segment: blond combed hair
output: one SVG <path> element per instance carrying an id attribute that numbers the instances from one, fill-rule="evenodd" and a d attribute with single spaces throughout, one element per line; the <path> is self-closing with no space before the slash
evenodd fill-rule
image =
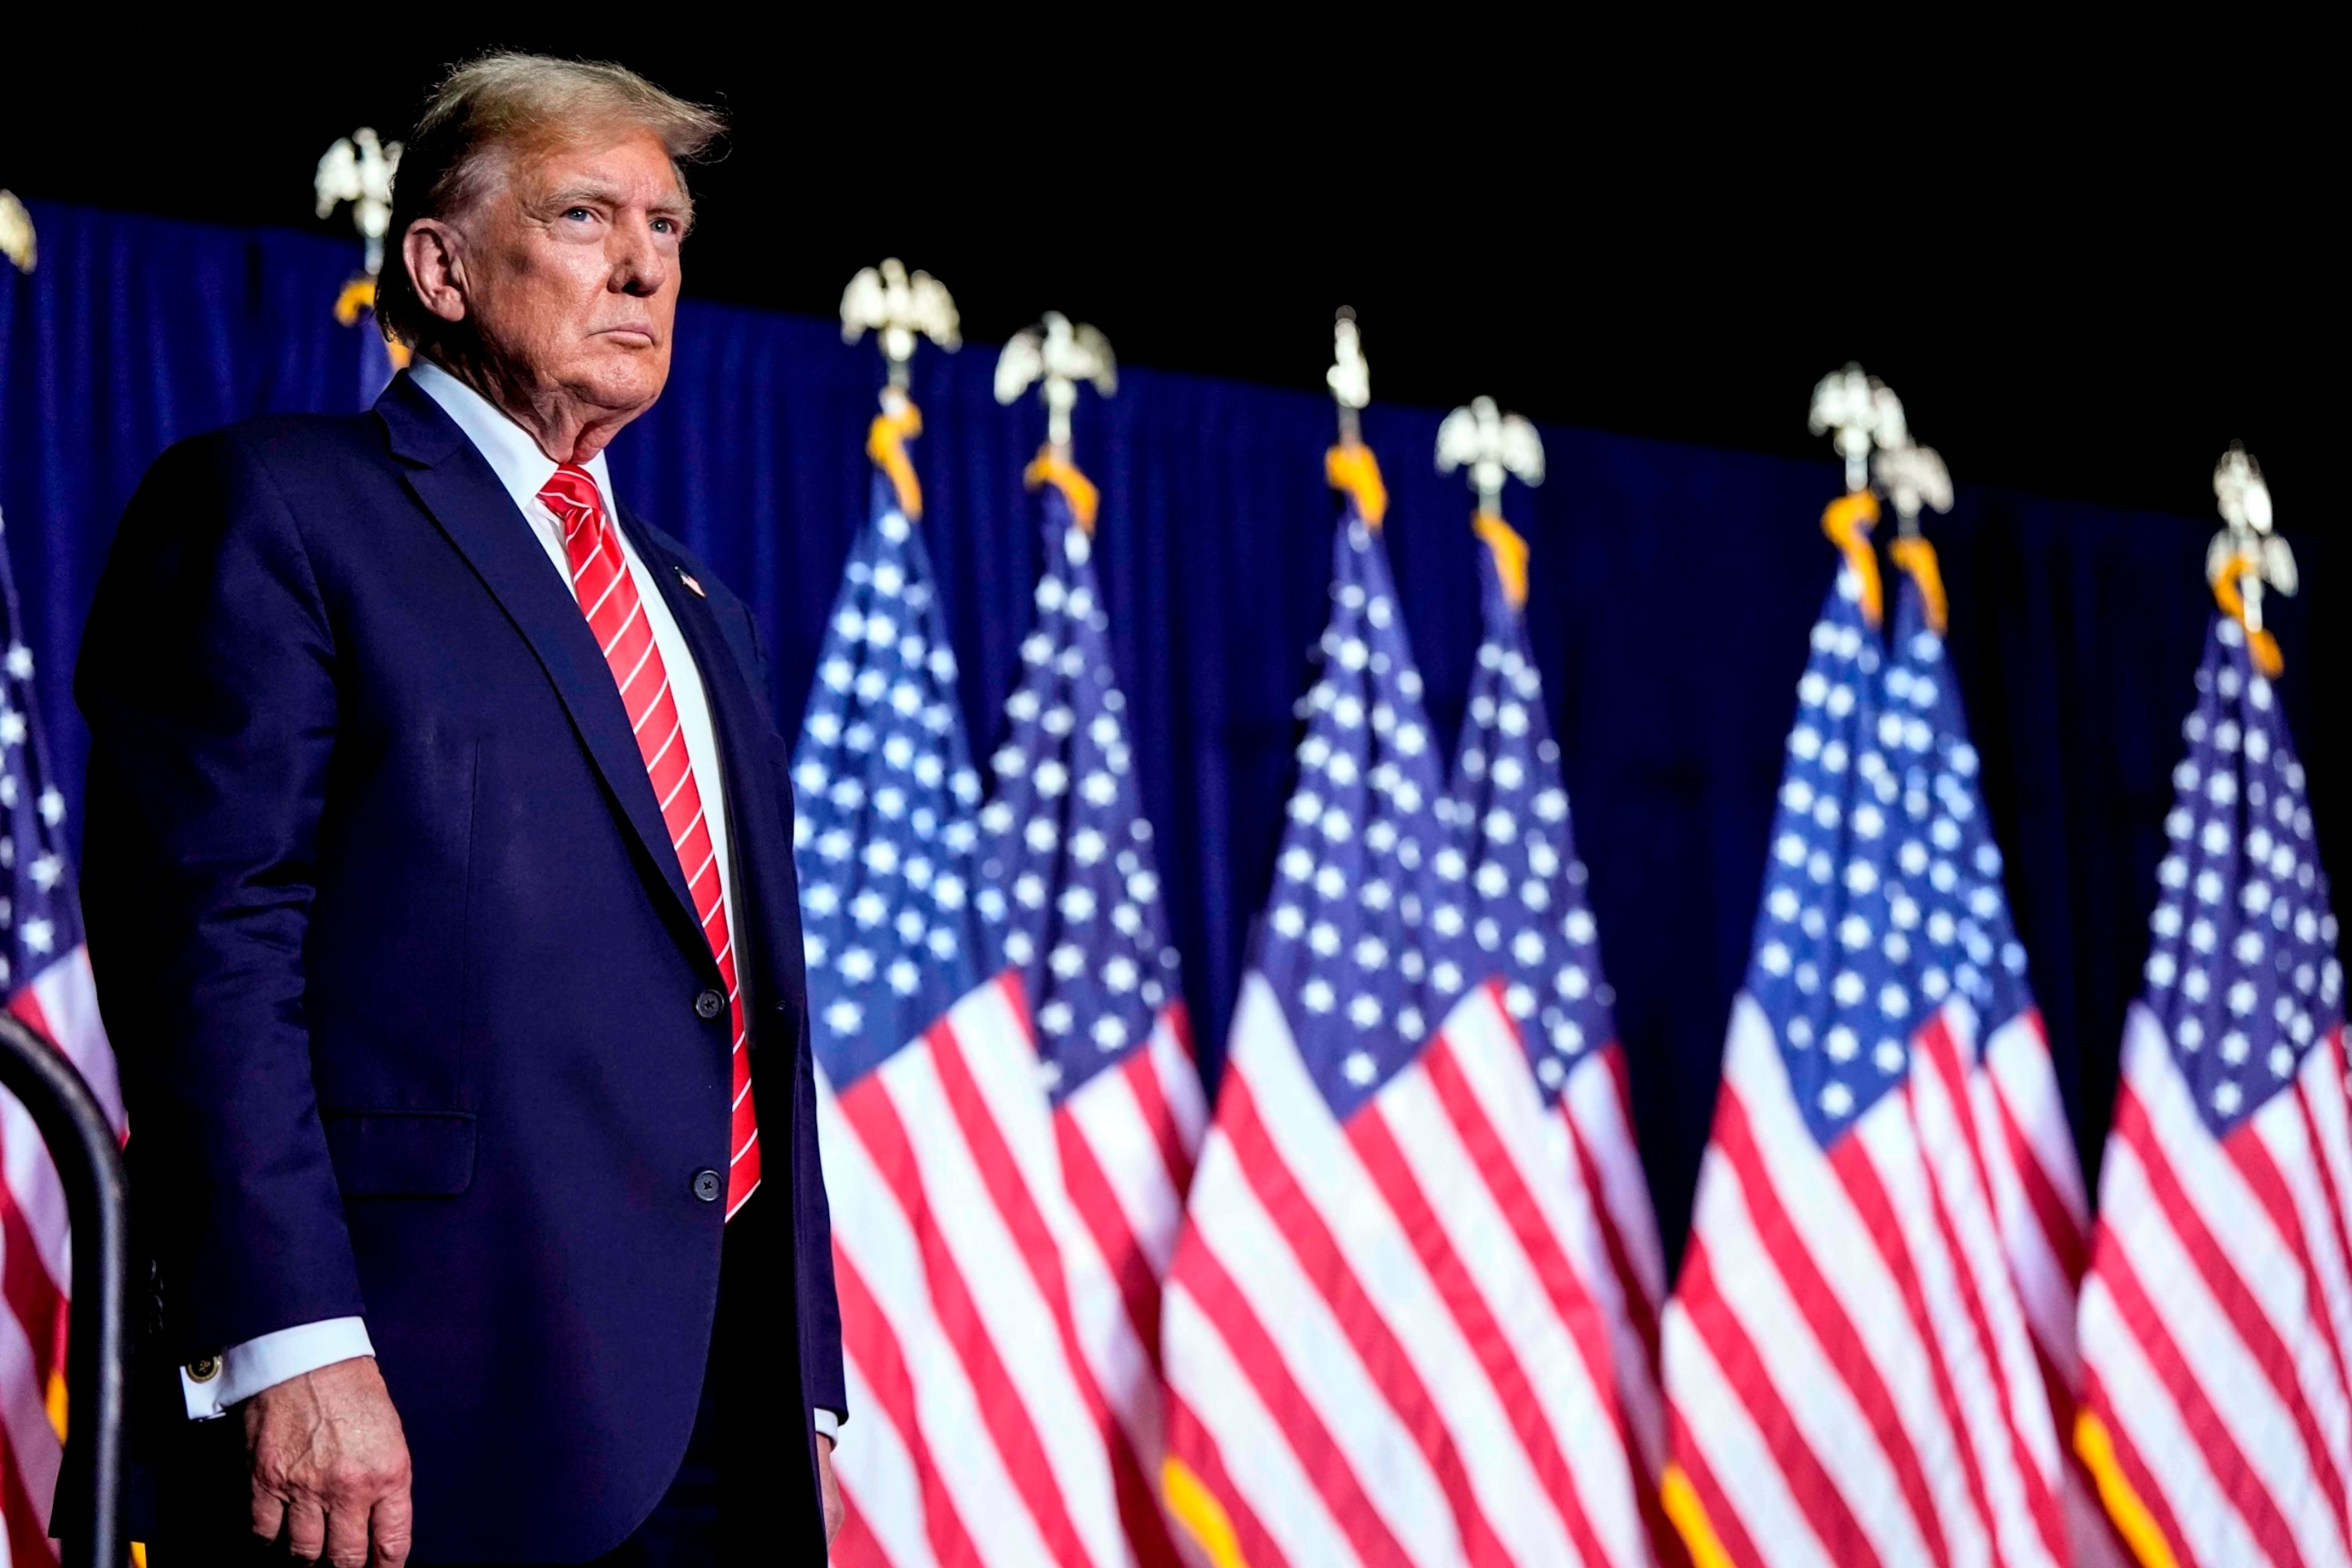
<path id="1" fill-rule="evenodd" d="M 457 65 L 434 91 L 404 144 L 394 183 L 387 262 L 378 281 L 374 317 L 387 340 L 418 346 L 442 323 L 423 308 L 402 254 L 405 233 L 420 218 L 451 218 L 482 196 L 508 156 L 544 152 L 623 129 L 649 131 L 663 143 L 685 184 L 682 166 L 705 153 L 727 128 L 718 111 L 673 95 L 622 65 L 500 51 Z"/>

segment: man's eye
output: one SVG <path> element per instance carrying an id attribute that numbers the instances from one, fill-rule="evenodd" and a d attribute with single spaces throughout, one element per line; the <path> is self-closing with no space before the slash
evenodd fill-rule
<path id="1" fill-rule="evenodd" d="M 565 211 L 564 216 L 567 219 L 584 220 L 592 219 L 594 216 L 593 211 L 583 206 L 575 206 Z"/>

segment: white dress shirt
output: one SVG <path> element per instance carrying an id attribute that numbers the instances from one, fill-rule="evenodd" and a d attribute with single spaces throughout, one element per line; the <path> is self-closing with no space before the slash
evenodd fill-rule
<path id="1" fill-rule="evenodd" d="M 619 525 L 607 460 L 601 451 L 583 466 L 593 479 L 621 547 L 671 687 L 685 744 L 714 849 L 729 929 L 736 929 L 724 781 L 714 727 L 700 672 L 657 581 Z M 209 1419 L 270 1386 L 333 1363 L 374 1353 L 362 1318 L 348 1317 L 300 1325 L 262 1335 L 182 1368 L 187 1413 L 192 1419 Z M 477 392 L 432 362 L 419 359 L 408 374 L 456 423 L 493 469 L 569 592 L 573 578 L 563 542 L 563 524 L 538 497 L 559 466 L 541 451 L 534 438 Z M 817 1429 L 831 1437 L 838 1430 L 835 1413 L 819 1409 L 812 1414 Z"/>

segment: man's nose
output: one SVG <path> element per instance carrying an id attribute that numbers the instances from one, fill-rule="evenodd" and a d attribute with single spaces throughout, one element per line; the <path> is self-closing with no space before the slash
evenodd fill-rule
<path id="1" fill-rule="evenodd" d="M 657 293 L 668 279 L 669 259 L 650 233 L 641 226 L 617 225 L 609 253 L 613 263 L 612 289 L 638 299 Z"/>

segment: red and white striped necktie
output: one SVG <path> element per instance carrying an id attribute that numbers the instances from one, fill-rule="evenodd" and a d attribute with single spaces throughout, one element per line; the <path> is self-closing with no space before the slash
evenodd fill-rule
<path id="1" fill-rule="evenodd" d="M 730 1162 L 726 1213 L 730 1219 L 760 1183 L 760 1156 L 740 987 L 713 842 L 693 773 L 671 684 L 615 529 L 609 522 L 593 476 L 574 464 L 558 467 L 538 498 L 561 521 L 574 593 L 614 678 L 702 927 L 727 989 L 732 1028 Z"/>

